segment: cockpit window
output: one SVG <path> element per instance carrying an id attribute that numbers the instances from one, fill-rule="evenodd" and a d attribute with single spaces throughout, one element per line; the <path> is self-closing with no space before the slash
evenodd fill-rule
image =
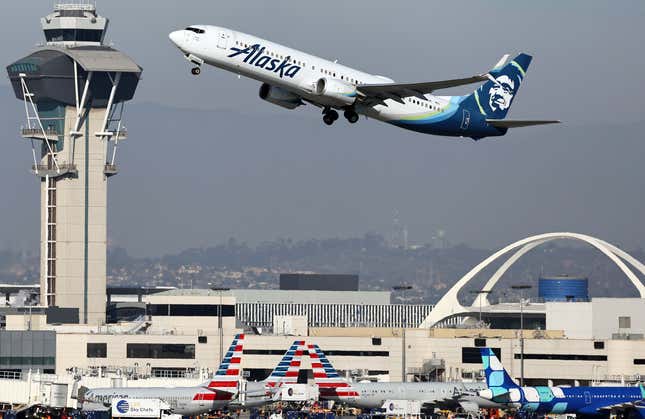
<path id="1" fill-rule="evenodd" d="M 202 29 L 197 28 L 193 27 L 187 27 L 186 30 L 189 31 L 199 34 L 202 34 L 206 32 Z"/>

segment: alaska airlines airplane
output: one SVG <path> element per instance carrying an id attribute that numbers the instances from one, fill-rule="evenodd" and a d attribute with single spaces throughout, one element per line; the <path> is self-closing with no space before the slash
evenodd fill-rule
<path id="1" fill-rule="evenodd" d="M 380 408 L 389 400 L 405 400 L 420 401 L 424 410 L 436 407 L 453 409 L 459 407 L 470 413 L 476 413 L 481 408 L 498 408 L 502 406 L 491 400 L 479 397 L 477 393 L 485 388 L 484 383 L 440 382 L 388 382 L 350 383 L 339 375 L 318 345 L 308 345 L 309 353 L 315 382 L 319 389 L 320 398 L 342 402 L 355 407 L 370 409 Z"/>
<path id="2" fill-rule="evenodd" d="M 482 361 L 485 372 L 488 389 L 479 392 L 479 396 L 515 409 L 546 414 L 563 414 L 570 413 L 580 415 L 592 415 L 609 417 L 611 413 L 622 412 L 636 417 L 645 418 L 645 388 L 641 385 L 637 387 L 574 387 L 568 388 L 539 386 L 533 387 L 520 387 L 512 380 L 495 354 L 490 348 L 481 348 Z"/>
<path id="3" fill-rule="evenodd" d="M 202 64 L 209 64 L 262 82 L 259 92 L 260 98 L 283 108 L 294 109 L 306 103 L 322 108 L 324 124 L 331 125 L 338 119 L 340 110 L 351 124 L 357 122 L 360 114 L 407 129 L 428 134 L 471 138 L 475 140 L 490 136 L 503 136 L 509 128 L 560 122 L 555 120 L 516 120 L 504 119 L 525 76 L 532 56 L 522 53 L 507 64 L 508 55 L 504 56 L 493 69 L 486 73 L 464 78 L 420 83 L 397 83 L 386 77 L 370 74 L 238 31 L 207 25 L 194 25 L 170 34 L 170 39 L 195 66 L 192 70 L 193 75 L 200 75 Z M 434 96 L 437 90 L 481 82 L 486 82 L 471 94 L 463 96 Z"/>
<path id="4" fill-rule="evenodd" d="M 111 406 L 113 400 L 126 399 L 159 399 L 168 404 L 172 412 L 184 416 L 194 416 L 230 406 L 259 406 L 274 401 L 279 394 L 278 390 L 284 384 L 296 383 L 302 354 L 305 350 L 304 341 L 296 341 L 289 348 L 280 362 L 267 379 L 259 382 L 247 382 L 242 379 L 240 364 L 243 351 L 244 334 L 237 334 L 227 352 L 213 378 L 198 386 L 182 387 L 148 387 L 98 388 L 85 391 L 82 397 L 84 410 L 99 410 L 102 406 L 107 407 Z"/>

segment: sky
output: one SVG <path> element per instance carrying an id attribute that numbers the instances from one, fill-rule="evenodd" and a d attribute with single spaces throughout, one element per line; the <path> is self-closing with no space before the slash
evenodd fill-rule
<path id="1" fill-rule="evenodd" d="M 369 231 L 390 233 L 395 211 L 407 227 L 411 243 L 427 243 L 439 228 L 452 242 L 493 249 L 532 234 L 560 230 L 593 234 L 626 248 L 645 247 L 645 203 L 643 113 L 645 55 L 640 53 L 645 35 L 645 2 L 635 0 L 616 3 L 601 1 L 408 1 L 404 2 L 334 1 L 323 3 L 295 1 L 99 0 L 99 13 L 111 19 L 107 38 L 144 68 L 143 79 L 126 115 L 130 136 L 120 151 L 121 174 L 110 181 L 108 239 L 136 255 L 154 256 L 187 248 L 221 243 L 231 236 L 252 243 L 283 237 L 296 239 L 357 236 Z M 331 127 L 324 126 L 317 110 L 307 106 L 290 112 L 261 101 L 257 95 L 259 83 L 208 67 L 199 78 L 189 74 L 190 66 L 166 37 L 172 30 L 199 23 L 223 26 L 253 34 L 401 82 L 431 81 L 483 73 L 505 53 L 529 52 L 535 58 L 508 117 L 563 120 L 560 126 L 517 129 L 500 138 L 477 142 L 412 133 L 374 121 L 362 121 L 351 126 L 341 119 Z M 36 180 L 28 172 L 31 150 L 15 133 L 24 118 L 5 77 L 0 79 L 0 125 L 6 145 L 0 175 L 12 180 L 0 185 L 2 196 L 12 197 L 0 203 L 0 247 L 36 248 L 38 241 L 38 196 Z M 5 4 L 0 19 L 1 54 L 6 65 L 25 54 L 42 39 L 38 19 L 48 13 L 53 2 L 31 0 Z M 464 94 L 474 88 L 451 89 L 444 94 Z"/>

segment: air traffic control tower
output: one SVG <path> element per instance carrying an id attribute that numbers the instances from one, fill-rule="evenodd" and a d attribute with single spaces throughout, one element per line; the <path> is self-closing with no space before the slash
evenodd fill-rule
<path id="1" fill-rule="evenodd" d="M 27 56 L 8 66 L 7 71 L 17 98 L 24 102 L 26 121 L 20 135 L 31 143 L 33 159 L 32 172 L 39 178 L 41 187 L 41 253 L 40 264 L 41 306 L 65 308 L 72 321 L 78 312 L 78 322 L 94 325 L 105 322 L 106 290 L 106 259 L 107 183 L 109 178 L 117 173 L 116 153 L 119 142 L 128 136 L 121 122 L 125 102 L 133 98 L 142 70 L 133 60 L 103 43 L 109 20 L 98 15 L 95 6 L 86 4 L 58 4 L 53 12 L 40 20 L 47 42 Z"/>

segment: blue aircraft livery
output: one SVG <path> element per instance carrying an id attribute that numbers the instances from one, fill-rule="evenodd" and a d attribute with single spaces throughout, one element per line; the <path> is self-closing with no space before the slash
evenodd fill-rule
<path id="1" fill-rule="evenodd" d="M 482 391 L 478 394 L 484 398 L 516 409 L 543 414 L 564 414 L 569 413 L 581 415 L 608 416 L 612 413 L 621 412 L 625 413 L 632 417 L 645 418 L 645 388 L 641 385 L 637 387 L 549 387 L 545 386 L 525 387 L 518 386 L 509 375 L 493 351 L 489 348 L 481 348 L 481 355 L 488 389 Z"/>
<path id="2" fill-rule="evenodd" d="M 508 119 L 507 115 L 526 76 L 533 57 L 522 52 L 509 61 L 510 55 L 506 54 L 490 70 L 467 77 L 424 82 L 400 83 L 387 77 L 366 72 L 245 33 L 211 25 L 192 25 L 182 30 L 174 31 L 168 37 L 194 66 L 192 73 L 198 76 L 204 63 L 261 82 L 259 97 L 266 102 L 291 110 L 309 103 L 321 109 L 323 122 L 331 126 L 342 116 L 351 124 L 358 123 L 361 115 L 412 131 L 427 134 L 478 139 L 503 135 L 511 128 L 557 123 L 557 120 Z M 461 96 L 445 96 L 434 93 L 440 90 L 475 84 L 480 85 L 472 94 Z"/>
<path id="3" fill-rule="evenodd" d="M 244 49 L 233 47 L 230 50 L 234 52 L 227 57 L 233 58 L 239 55 L 246 55 L 243 62 L 261 69 L 273 72 L 279 75 L 280 78 L 287 77 L 293 78 L 301 68 L 300 66 L 290 63 L 291 57 L 287 56 L 282 59 L 274 58 L 269 55 L 263 55 L 265 51 L 265 48 L 259 44 L 255 44 Z"/>

